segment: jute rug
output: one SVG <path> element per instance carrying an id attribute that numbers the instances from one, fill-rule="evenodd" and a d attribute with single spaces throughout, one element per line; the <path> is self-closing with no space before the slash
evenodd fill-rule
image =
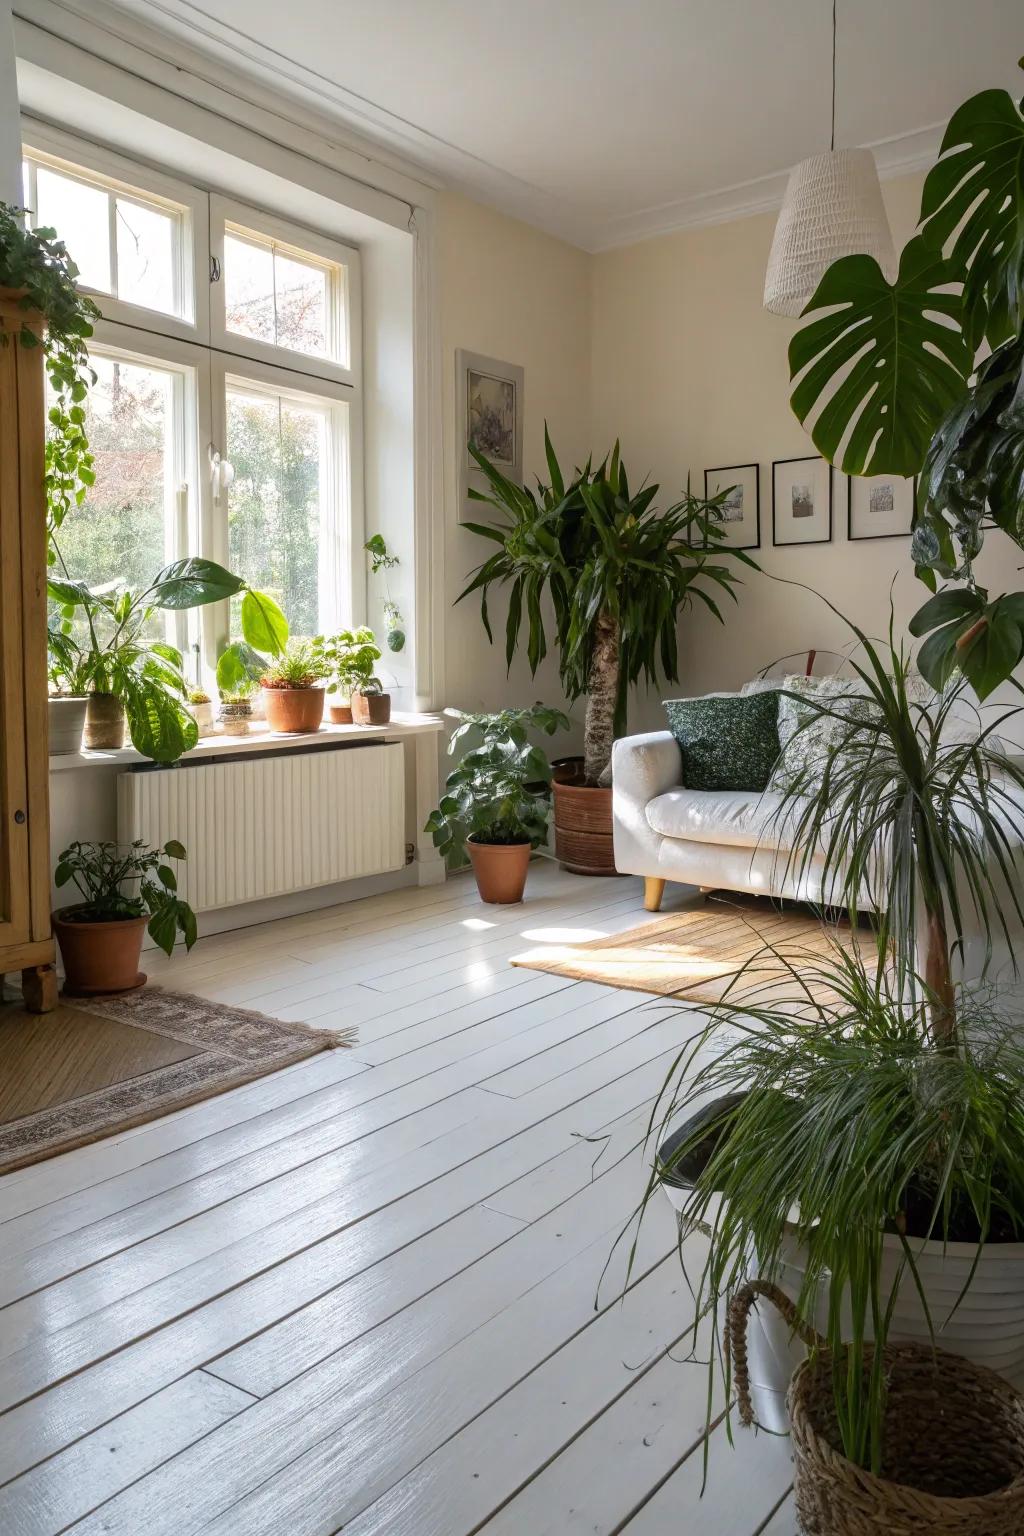
<path id="1" fill-rule="evenodd" d="M 808 911 L 779 912 L 764 900 L 741 905 L 712 899 L 706 906 L 667 914 L 626 932 L 567 946 L 546 945 L 513 958 L 512 964 L 580 980 L 681 998 L 689 1002 L 716 1003 L 731 986 L 730 999 L 767 1003 L 785 990 L 791 997 L 794 983 L 790 967 L 800 972 L 819 961 L 833 956 L 836 939 L 847 948 L 854 943 L 853 931 L 847 921 L 825 924 Z M 820 1001 L 831 995 L 826 988 L 809 989 L 809 995 Z"/>
<path id="2" fill-rule="evenodd" d="M 33 1016 L 14 1004 L 0 1008 L 0 1173 L 5 1173 L 139 1125 L 211 1097 L 320 1052 L 353 1043 L 354 1031 L 323 1031 L 150 985 L 136 992 L 62 1005 L 48 1015 Z"/>

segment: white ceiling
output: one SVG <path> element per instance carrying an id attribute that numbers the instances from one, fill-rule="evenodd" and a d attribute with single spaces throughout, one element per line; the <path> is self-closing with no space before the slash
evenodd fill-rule
<path id="1" fill-rule="evenodd" d="M 831 0 L 195 0 L 114 0 L 117 6 L 309 104 L 470 193 L 592 250 L 671 228 L 773 205 L 789 165 L 828 145 L 831 56 Z M 965 96 L 992 84 L 1024 91 L 1016 61 L 1024 47 L 1022 0 L 838 0 L 837 145 L 878 145 L 883 171 L 921 165 L 935 150 L 938 126 Z"/>

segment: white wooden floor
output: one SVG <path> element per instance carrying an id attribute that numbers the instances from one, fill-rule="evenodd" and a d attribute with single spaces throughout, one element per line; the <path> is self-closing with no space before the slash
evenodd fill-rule
<path id="1" fill-rule="evenodd" d="M 644 1121 L 686 1022 L 661 1000 L 509 967 L 508 956 L 539 943 L 598 935 L 644 922 L 638 880 L 582 880 L 535 861 L 524 907 L 484 908 L 465 877 L 202 941 L 191 956 L 148 968 L 167 984 L 318 1025 L 357 1024 L 360 1041 L 122 1136 L 0 1179 L 0 1533 L 4 1536 L 187 1536 L 196 1531 L 225 1536 L 544 1536 L 793 1536 L 787 1442 L 716 1429 L 702 1498 L 706 1369 L 679 1343 L 693 1314 L 667 1202 L 645 1226 L 628 1294 L 619 1302 L 624 1258 L 597 1288 L 611 1245 L 642 1191 Z"/>

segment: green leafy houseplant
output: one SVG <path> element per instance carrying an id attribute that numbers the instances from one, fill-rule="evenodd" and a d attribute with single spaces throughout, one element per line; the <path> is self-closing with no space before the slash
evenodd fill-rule
<path id="1" fill-rule="evenodd" d="M 250 598 L 259 613 L 279 612 L 267 596 L 249 591 L 243 580 L 212 561 L 190 557 L 164 567 L 145 591 L 137 593 L 115 587 L 91 589 L 82 583 L 51 578 L 48 593 L 61 612 L 58 651 L 74 657 L 75 683 L 93 694 L 113 696 L 123 702 L 133 746 L 144 755 L 158 762 L 172 762 L 196 745 L 198 734 L 196 723 L 185 706 L 189 686 L 183 672 L 183 659 L 176 647 L 150 636 L 151 620 L 159 613 L 192 609 L 245 592 L 242 609 Z M 76 620 L 84 621 L 85 639 L 80 643 L 70 632 Z M 55 641 L 51 624 L 51 658 Z"/>
<path id="2" fill-rule="evenodd" d="M 523 709 L 511 709 L 489 714 L 471 714 L 449 709 L 445 713 L 459 722 L 447 747 L 451 755 L 467 736 L 476 740 L 448 777 L 438 808 L 429 817 L 425 827 L 451 869 L 463 868 L 468 861 L 467 843 L 486 845 L 525 845 L 531 850 L 546 843 L 551 768 L 544 750 L 530 741 L 530 733 L 540 731 L 548 735 L 569 727 L 567 717 L 559 710 L 539 704 Z"/>
<path id="3" fill-rule="evenodd" d="M 69 511 L 84 500 L 87 489 L 94 481 L 93 461 L 85 431 L 84 401 L 94 377 L 88 363 L 87 341 L 101 311 L 77 289 L 78 268 L 52 227 L 29 228 L 24 210 L 0 202 L 0 286 L 21 293 L 19 302 L 25 313 L 18 341 L 24 347 L 42 347 L 47 375 L 53 394 L 45 454 L 45 477 L 50 535 L 58 529 Z M 37 332 L 32 317 L 41 315 L 44 326 Z M 56 558 L 51 547 L 50 563 Z"/>
<path id="4" fill-rule="evenodd" d="M 798 1312 L 826 1335 L 836 1362 L 833 1381 L 838 1447 L 856 1465 L 877 1472 L 884 1466 L 886 1382 L 881 1349 L 909 1316 L 936 1332 L 958 1318 L 954 1307 L 933 1315 L 924 1293 L 922 1238 L 975 1243 L 1024 1237 L 1024 1049 L 1013 1026 L 985 999 L 958 992 L 956 1009 L 963 1026 L 952 1049 L 937 1053 L 891 971 L 836 944 L 830 955 L 781 957 L 784 984 L 748 989 L 741 969 L 723 1000 L 686 1041 L 668 1077 L 657 1112 L 671 1118 L 683 1102 L 720 1106 L 673 1151 L 676 1166 L 699 1153 L 703 1164 L 682 1200 L 681 1231 L 703 1230 L 711 1241 L 696 1274 L 689 1273 L 698 1321 L 710 1314 L 716 1339 L 709 1360 L 709 1404 L 716 1374 L 723 1373 L 727 1402 L 732 1390 L 730 1355 L 722 1346 L 726 1307 L 747 1276 L 792 1274 L 799 1252 Z M 639 1215 L 643 1217 L 660 1184 L 660 1167 L 645 1188 Z M 765 953 L 747 964 L 765 966 Z"/>
<path id="5" fill-rule="evenodd" d="M 282 653 L 273 660 L 261 674 L 260 686 L 271 689 L 307 689 L 317 686 L 327 674 L 324 663 L 311 642 L 292 641 Z"/>
<path id="6" fill-rule="evenodd" d="M 197 923 L 191 907 L 177 895 L 177 878 L 167 859 L 185 861 L 186 851 L 180 842 L 172 839 L 157 850 L 139 839 L 127 845 L 110 842 L 73 842 L 60 854 L 53 880 L 58 889 L 72 884 L 83 899 L 73 907 L 63 909 L 62 916 L 66 922 L 96 924 L 119 922 L 126 919 L 148 917 L 147 930 L 157 945 L 169 956 L 180 933 L 188 950 L 197 942 Z"/>
<path id="7" fill-rule="evenodd" d="M 314 637 L 313 648 L 323 675 L 329 678 L 327 691 L 347 701 L 353 692 L 380 693 L 383 687 L 374 670 L 382 654 L 370 628 L 364 626 L 356 629 L 342 629 L 334 635 Z"/>
<path id="8" fill-rule="evenodd" d="M 932 697 L 917 688 L 908 659 L 892 638 L 882 647 L 846 620 L 857 643 L 850 693 L 800 696 L 796 739 L 827 723 L 830 734 L 791 776 L 776 774 L 768 842 L 779 845 L 784 881 L 817 884 L 829 902 L 868 923 L 851 954 L 836 943 L 830 955 L 775 955 L 783 976 L 757 995 L 745 991 L 745 972 L 765 965 L 765 952 L 745 966 L 672 1066 L 655 1115 L 667 1124 L 683 1102 L 721 1106 L 672 1149 L 671 1167 L 705 1156 L 682 1208 L 684 1226 L 702 1226 L 711 1237 L 696 1304 L 720 1318 L 739 1286 L 753 1271 L 776 1280 L 799 1260 L 798 1312 L 825 1333 L 838 1363 L 833 1389 L 840 1448 L 856 1464 L 877 1472 L 883 1464 L 886 1381 L 881 1355 L 866 1346 L 899 1335 L 908 1318 L 907 1294 L 919 1298 L 926 1329 L 954 1328 L 955 1350 L 967 1351 L 975 1317 L 956 1335 L 956 1307 L 934 1316 L 923 1265 L 937 1262 L 924 1243 L 964 1242 L 982 1263 L 985 1245 L 1024 1238 L 1024 1055 L 1013 1020 L 1002 1013 L 990 990 L 955 983 L 952 961 L 967 950 L 970 922 L 976 922 L 989 961 L 996 935 L 1012 943 L 1013 920 L 1024 917 L 1017 850 L 1024 844 L 1024 772 L 999 746 L 990 727 L 953 720 L 965 683 Z M 641 1216 L 667 1165 L 660 1165 L 644 1193 Z"/>
<path id="9" fill-rule="evenodd" d="M 678 679 L 677 619 L 696 598 L 721 620 L 712 589 L 735 598 L 736 575 L 719 554 L 756 569 L 747 555 L 722 549 L 721 514 L 730 489 L 707 501 L 687 494 L 662 512 L 654 508 L 657 484 L 631 491 L 617 443 L 610 458 L 593 471 L 589 462 L 567 482 L 545 430 L 550 484 L 532 491 L 512 483 L 471 444 L 470 450 L 490 484 L 488 494 L 471 489 L 469 495 L 500 510 L 503 522 L 466 526 L 498 547 L 476 570 L 457 601 L 479 591 L 483 623 L 492 639 L 487 599 L 491 586 L 509 586 L 505 658 L 509 667 L 525 622 L 528 660 L 533 674 L 549 649 L 541 598 L 550 596 L 562 686 L 570 702 L 586 696 L 585 779 L 592 787 L 609 783 L 612 742 L 625 731 L 627 693 L 639 680 Z"/>
<path id="10" fill-rule="evenodd" d="M 790 343 L 793 408 L 823 455 L 847 474 L 920 475 L 912 551 L 918 575 L 935 593 L 938 579 L 955 582 L 922 607 L 911 625 L 915 634 L 929 636 L 918 657 L 921 670 L 937 688 L 959 669 L 982 698 L 1011 677 L 1024 655 L 1024 592 L 990 595 L 976 580 L 974 568 L 988 518 L 1024 550 L 1024 115 L 1007 91 L 987 89 L 954 112 L 944 136 L 941 158 L 925 178 L 918 232 L 903 251 L 897 280 L 890 285 L 870 256 L 848 256 L 830 266 L 805 311 L 807 322 Z"/>

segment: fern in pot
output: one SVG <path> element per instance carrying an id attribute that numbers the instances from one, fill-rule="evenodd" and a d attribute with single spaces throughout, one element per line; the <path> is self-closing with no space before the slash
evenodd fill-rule
<path id="1" fill-rule="evenodd" d="M 530 739 L 531 732 L 549 734 L 569 726 L 563 712 L 538 704 L 526 709 L 511 709 L 489 714 L 471 714 L 449 709 L 446 714 L 458 721 L 449 743 L 450 755 L 468 738 L 474 742 L 449 775 L 438 807 L 425 825 L 450 868 L 458 869 L 471 862 L 481 899 L 489 903 L 516 903 L 522 901 L 531 853 L 546 843 L 552 769 L 544 751 Z"/>
<path id="2" fill-rule="evenodd" d="M 318 731 L 322 722 L 325 696 L 323 684 L 325 668 L 314 646 L 309 642 L 292 641 L 284 652 L 266 667 L 260 677 L 267 722 L 270 731 L 281 733 L 312 733 Z"/>

